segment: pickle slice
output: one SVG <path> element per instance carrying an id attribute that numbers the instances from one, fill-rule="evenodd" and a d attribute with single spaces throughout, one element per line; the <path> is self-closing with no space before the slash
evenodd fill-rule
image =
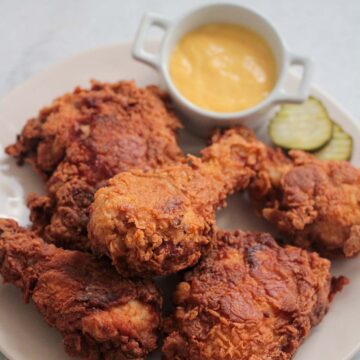
<path id="1" fill-rule="evenodd" d="M 352 155 L 352 140 L 351 136 L 346 133 L 339 125 L 335 124 L 333 126 L 333 135 L 330 141 L 322 148 L 313 154 L 318 158 L 324 160 L 350 160 Z"/>
<path id="2" fill-rule="evenodd" d="M 323 104 L 317 99 L 313 97 L 309 97 L 303 104 L 288 104 L 282 105 L 279 111 L 270 122 L 268 131 L 271 139 L 274 144 L 285 149 L 295 149 L 309 151 L 314 151 L 324 146 L 332 138 L 333 124 Z"/>

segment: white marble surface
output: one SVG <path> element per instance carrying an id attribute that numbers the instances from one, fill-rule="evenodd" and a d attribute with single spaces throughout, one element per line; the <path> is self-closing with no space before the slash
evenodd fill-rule
<path id="1" fill-rule="evenodd" d="M 143 12 L 151 10 L 172 17 L 176 17 L 196 4 L 210 3 L 215 1 L 199 0 L 195 2 L 190 0 L 173 1 L 165 0 L 61 0 L 0 0 L 0 96 L 4 95 L 24 80 L 52 64 L 87 49 L 102 45 L 132 40 L 137 26 Z M 360 39 L 360 0 L 341 0 L 243 0 L 238 2 L 249 6 L 259 11 L 272 20 L 287 41 L 289 47 L 296 52 L 312 56 L 316 63 L 315 81 L 335 97 L 360 121 Z M 360 355 L 355 359 L 360 360 Z"/>
<path id="2" fill-rule="evenodd" d="M 190 0 L 173 1 L 165 0 L 103 0 L 64 0 L 60 1 L 38 0 L 0 0 L 0 96 L 4 95 L 23 80 L 52 64 L 79 52 L 101 45 L 131 40 L 143 12 L 149 10 L 165 14 L 170 17 L 175 17 L 193 6 L 213 1 L 199 0 L 195 2 Z M 317 63 L 315 81 L 332 94 L 356 117 L 360 118 L 360 72 L 360 0 L 354 0 L 254 0 L 243 0 L 238 2 L 247 5 L 261 12 L 273 21 L 285 38 L 290 48 L 297 52 L 311 55 Z"/>

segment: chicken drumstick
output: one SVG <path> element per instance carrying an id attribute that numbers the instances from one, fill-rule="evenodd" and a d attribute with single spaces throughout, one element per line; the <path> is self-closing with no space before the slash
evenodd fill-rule
<path id="1" fill-rule="evenodd" d="M 147 172 L 137 170 L 121 173 L 110 180 L 108 186 L 97 191 L 94 202 L 91 207 L 90 220 L 88 228 L 91 247 L 96 253 L 108 255 L 120 273 L 134 273 L 142 276 L 170 274 L 195 264 L 212 239 L 214 231 L 214 212 L 224 201 L 227 195 L 244 188 L 248 185 L 265 151 L 265 146 L 255 138 L 251 131 L 243 128 L 235 128 L 226 131 L 222 136 L 218 134 L 214 136 L 212 145 L 202 151 L 202 159 L 188 155 L 186 162 Z"/>

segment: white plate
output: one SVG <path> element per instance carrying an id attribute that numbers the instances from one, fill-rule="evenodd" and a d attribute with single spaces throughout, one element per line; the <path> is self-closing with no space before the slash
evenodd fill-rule
<path id="1" fill-rule="evenodd" d="M 53 98 L 73 89 L 77 85 L 88 86 L 91 77 L 104 81 L 114 81 L 122 79 L 135 79 L 139 85 L 158 83 L 158 76 L 154 71 L 132 60 L 130 53 L 130 44 L 105 47 L 85 52 L 49 69 L 27 81 L 0 101 L 0 152 L 0 216 L 12 217 L 24 224 L 28 223 L 28 212 L 23 199 L 29 191 L 42 191 L 41 181 L 28 167 L 18 168 L 12 159 L 8 159 L 4 154 L 3 147 L 13 141 L 27 119 L 36 114 L 40 108 L 50 103 Z M 351 278 L 351 285 L 336 297 L 328 314 L 320 325 L 316 327 L 295 356 L 295 360 L 343 360 L 350 359 L 360 347 L 360 259 L 336 262 L 333 267 L 334 274 L 342 274 Z M 19 291 L 10 285 L 0 285 L 0 349 L 10 360 L 68 359 L 62 348 L 61 338 L 57 331 L 48 327 L 33 305 L 24 305 Z M 227 208 L 218 213 L 218 223 L 220 227 L 231 229 L 237 228 L 259 230 L 268 229 L 268 225 L 254 216 L 251 206 L 244 201 L 239 201 L 240 194 L 229 199 Z M 352 162 L 360 167 L 360 131 L 354 119 L 331 98 L 320 89 L 313 87 L 311 92 L 323 101 L 333 119 L 342 125 L 354 138 L 354 152 Z M 192 152 L 197 151 L 202 144 L 199 140 L 183 133 L 182 140 L 185 151 Z M 288 87 L 294 87 L 297 83 L 297 76 L 289 76 Z M 266 131 L 262 130 L 259 135 L 266 137 Z M 161 356 L 154 354 L 151 359 L 159 359 Z"/>

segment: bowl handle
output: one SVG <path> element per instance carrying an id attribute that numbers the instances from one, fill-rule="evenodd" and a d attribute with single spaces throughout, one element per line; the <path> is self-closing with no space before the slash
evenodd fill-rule
<path id="1" fill-rule="evenodd" d="M 274 99 L 274 103 L 281 103 L 285 102 L 292 103 L 301 103 L 305 101 L 309 95 L 310 84 L 312 79 L 314 69 L 314 65 L 313 61 L 309 58 L 299 55 L 288 53 L 287 68 L 289 68 L 293 65 L 300 65 L 303 69 L 303 71 L 298 89 L 296 93 L 292 94 L 283 89 L 279 93 Z"/>
<path id="2" fill-rule="evenodd" d="M 159 68 L 160 64 L 159 54 L 151 53 L 144 49 L 144 41 L 148 31 L 151 26 L 156 26 L 162 28 L 166 32 L 169 27 L 170 27 L 171 23 L 168 19 L 165 18 L 160 15 L 148 12 L 144 15 L 142 19 L 139 27 L 136 34 L 133 46 L 132 53 L 133 57 L 138 60 L 143 62 L 157 69 Z"/>

